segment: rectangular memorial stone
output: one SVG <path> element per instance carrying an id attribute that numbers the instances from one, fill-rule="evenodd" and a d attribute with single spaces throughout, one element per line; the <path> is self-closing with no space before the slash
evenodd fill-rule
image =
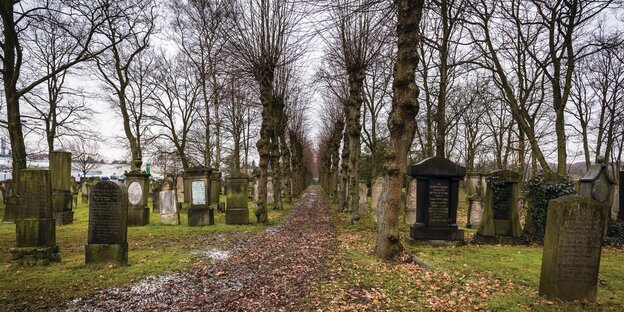
<path id="1" fill-rule="evenodd" d="M 608 206 L 594 200 L 577 196 L 569 196 L 549 201 L 540 280 L 539 294 L 550 299 L 556 298 L 566 300 L 595 299 L 597 294 L 597 282 L 600 262 L 602 242 L 604 237 L 604 228 L 608 215 Z"/>
<path id="2" fill-rule="evenodd" d="M 163 190 L 159 192 L 160 208 L 160 220 L 161 224 L 170 225 L 179 225 L 180 221 L 179 212 L 177 203 L 175 191 L 171 190 Z"/>
<path id="3" fill-rule="evenodd" d="M 362 181 L 358 183 L 359 201 L 359 207 L 358 205 L 359 212 L 368 212 L 368 204 L 367 197 L 368 189 L 367 185 L 365 181 Z"/>
<path id="4" fill-rule="evenodd" d="M 444 227 L 448 226 L 449 210 L 449 182 L 445 180 L 431 179 L 429 185 L 429 195 L 428 193 L 429 200 L 428 219 L 427 226 L 432 227 Z"/>
<path id="5" fill-rule="evenodd" d="M 248 179 L 245 177 L 229 177 L 227 180 L 227 206 L 225 211 L 226 213 L 226 224 L 248 224 L 249 222 L 248 200 L 247 193 Z"/>
<path id="6" fill-rule="evenodd" d="M 72 184 L 71 177 L 71 153 L 63 151 L 54 151 L 50 153 L 49 165 L 51 176 L 51 184 L 53 195 L 54 215 L 57 225 L 69 224 L 73 223 L 72 198 L 71 188 Z"/>
<path id="7" fill-rule="evenodd" d="M 90 198 L 89 211 L 88 241 L 85 247 L 85 263 L 90 264 L 114 263 L 121 265 L 127 264 L 128 255 L 127 236 L 128 194 L 125 185 L 116 181 L 102 181 L 93 187 L 92 193 Z"/>
<path id="8" fill-rule="evenodd" d="M 192 180 L 191 183 L 192 205 L 202 205 L 206 204 L 206 197 L 205 199 L 206 189 L 205 180 Z"/>
<path id="9" fill-rule="evenodd" d="M 384 178 L 382 177 L 377 177 L 374 181 L 374 183 L 371 192 L 371 214 L 373 217 L 376 222 L 377 220 L 377 213 L 379 202 L 380 197 L 384 187 Z"/>
<path id="10" fill-rule="evenodd" d="M 128 199 L 128 219 L 127 221 L 129 226 L 143 226 L 149 224 L 150 214 L 150 210 L 147 204 L 149 195 L 148 191 L 150 187 L 149 175 L 141 172 L 130 172 L 126 174 L 126 178 L 124 182 L 127 187 Z"/>
<path id="11" fill-rule="evenodd" d="M 189 196 L 190 206 L 188 212 L 188 222 L 189 226 L 205 226 L 214 224 L 214 207 L 211 207 L 209 202 L 210 196 L 211 173 L 215 169 L 200 166 L 188 169 L 185 173 L 185 177 L 188 182 L 188 187 L 187 192 Z"/>
<path id="12" fill-rule="evenodd" d="M 411 179 L 408 185 L 406 199 L 405 223 L 411 226 L 415 224 L 416 220 L 417 198 L 417 179 Z"/>

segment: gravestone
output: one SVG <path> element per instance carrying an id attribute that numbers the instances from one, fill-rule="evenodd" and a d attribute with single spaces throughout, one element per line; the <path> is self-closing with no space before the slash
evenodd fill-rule
<path id="1" fill-rule="evenodd" d="M 16 247 L 10 249 L 11 259 L 19 264 L 46 264 L 52 261 L 60 261 L 59 249 L 56 244 L 55 221 L 53 217 L 53 208 L 51 182 L 50 171 L 37 169 L 24 169 L 20 171 L 19 184 L 20 195 L 19 200 L 19 207 L 15 223 L 16 225 Z"/>
<path id="2" fill-rule="evenodd" d="M 89 180 L 85 180 L 83 183 L 81 188 L 82 192 L 82 201 L 83 205 L 86 204 L 88 204 L 91 190 L 91 183 Z"/>
<path id="3" fill-rule="evenodd" d="M 150 216 L 150 210 L 147 204 L 148 202 L 148 191 L 150 186 L 149 174 L 137 171 L 138 172 L 129 172 L 125 174 L 126 177 L 124 182 L 127 187 L 128 197 L 128 216 L 127 220 L 128 226 L 143 226 L 149 224 Z"/>
<path id="4" fill-rule="evenodd" d="M 152 181 L 152 183 L 150 183 L 152 187 L 152 212 L 155 213 L 160 213 L 160 192 L 163 188 L 163 183 L 165 182 L 161 180 L 159 181 Z M 170 185 L 170 190 L 174 189 Z M 174 191 L 174 195 L 175 197 L 175 193 Z"/>
<path id="5" fill-rule="evenodd" d="M 598 157 L 596 164 L 592 165 L 584 176 L 579 180 L 580 186 L 580 195 L 587 198 L 591 198 L 598 201 L 607 206 L 611 205 L 612 196 L 614 196 L 615 180 L 608 174 L 607 166 L 604 162 L 604 157 Z"/>
<path id="6" fill-rule="evenodd" d="M 247 194 L 248 178 L 244 176 L 239 177 L 227 177 L 227 203 L 225 211 L 226 215 L 225 224 L 249 224 L 248 198 Z"/>
<path id="7" fill-rule="evenodd" d="M 371 216 L 372 214 L 374 220 L 377 221 L 377 213 L 379 202 L 380 197 L 384 187 L 384 177 L 380 177 L 375 178 L 371 191 Z"/>
<path id="8" fill-rule="evenodd" d="M 519 192 L 518 184 L 520 178 L 518 174 L 512 171 L 506 170 L 495 170 L 488 174 L 487 179 L 488 186 L 485 198 L 483 215 L 477 233 L 484 237 L 508 237 L 517 238 L 521 236 L 522 232 L 517 206 L 517 200 Z"/>
<path id="9" fill-rule="evenodd" d="M 416 223 L 416 218 L 417 196 L 417 183 L 416 179 L 410 179 L 408 185 L 406 197 L 405 216 L 405 224 L 412 226 Z"/>
<path id="10" fill-rule="evenodd" d="M 459 190 L 459 182 L 465 177 L 465 168 L 458 165 L 442 157 L 430 157 L 409 168 L 409 173 L 416 181 L 417 196 L 416 205 L 416 222 L 410 229 L 410 237 L 414 240 L 435 240 L 464 241 L 464 231 L 459 229 L 456 222 Z"/>
<path id="11" fill-rule="evenodd" d="M 624 171 L 620 171 L 619 174 L 619 189 L 618 204 L 619 208 L 617 214 L 618 221 L 619 220 L 624 220 Z"/>
<path id="12" fill-rule="evenodd" d="M 481 180 L 481 174 L 476 172 L 470 172 L 472 173 L 467 173 L 465 181 L 467 194 L 468 196 L 473 195 L 477 193 L 477 187 L 478 187 Z"/>
<path id="13" fill-rule="evenodd" d="M 14 186 L 12 180 L 4 180 L 5 188 L 4 194 L 5 202 L 5 208 L 3 218 L 3 223 L 14 223 L 16 219 L 18 208 L 19 210 L 17 197 L 14 193 Z"/>
<path id="14" fill-rule="evenodd" d="M 259 197 L 259 185 L 258 180 L 256 180 L 253 185 L 253 202 L 256 203 L 258 201 Z"/>
<path id="15" fill-rule="evenodd" d="M 199 226 L 214 225 L 214 210 L 210 205 L 210 176 L 213 169 L 200 166 L 191 168 L 185 172 L 185 177 L 187 177 L 189 187 L 185 192 L 190 196 L 190 206 L 188 212 L 188 226 Z"/>
<path id="16" fill-rule="evenodd" d="M 71 159 L 72 155 L 70 152 L 62 151 L 54 151 L 50 153 L 49 166 L 50 170 L 53 196 L 54 216 L 57 225 L 63 225 L 73 223 L 72 198 L 71 188 L 72 184 L 71 179 Z"/>
<path id="17" fill-rule="evenodd" d="M 594 200 L 574 195 L 549 201 L 540 279 L 539 294 L 549 299 L 576 300 L 595 300 L 597 293 L 597 285 L 604 229 L 608 214 L 608 206 Z"/>
<path id="18" fill-rule="evenodd" d="M 213 209 L 219 208 L 218 207 L 219 203 L 219 199 L 221 188 L 221 181 L 222 173 L 217 171 L 213 171 L 210 176 L 211 180 L 210 187 L 211 187 L 210 192 L 210 204 Z"/>
<path id="19" fill-rule="evenodd" d="M 183 203 L 185 199 L 184 192 L 185 192 L 185 188 L 184 177 L 180 176 L 179 175 L 176 179 L 176 194 L 178 203 Z"/>
<path id="20" fill-rule="evenodd" d="M 267 205 L 271 205 L 275 203 L 274 199 L 273 180 L 272 176 L 268 176 L 267 179 Z"/>
<path id="21" fill-rule="evenodd" d="M 128 257 L 127 230 L 128 204 L 129 200 L 126 186 L 118 181 L 103 181 L 96 184 L 93 188 L 90 199 L 89 208 L 88 241 L 85 247 L 85 264 L 101 264 L 110 263 L 120 265 L 127 265 Z"/>
<path id="22" fill-rule="evenodd" d="M 361 180 L 358 184 L 359 197 L 358 208 L 359 212 L 363 212 L 366 213 L 368 212 L 368 201 L 367 203 L 368 188 L 365 180 Z"/>
<path id="23" fill-rule="evenodd" d="M 74 210 L 78 208 L 78 196 L 76 195 L 72 195 L 72 210 Z"/>
<path id="24" fill-rule="evenodd" d="M 158 194 L 159 194 L 160 210 L 159 209 L 160 216 L 160 220 L 161 224 L 168 225 L 180 225 L 180 216 L 177 202 L 177 198 L 176 193 L 173 189 L 173 179 L 168 179 L 163 182 L 162 187 Z"/>
<path id="25" fill-rule="evenodd" d="M 477 185 L 474 187 L 473 194 L 467 195 L 468 205 L 468 212 L 467 228 L 479 228 L 482 220 L 483 208 L 483 200 L 482 181 L 480 174 L 476 181 L 472 181 Z M 474 177 L 471 178 L 474 180 Z"/>

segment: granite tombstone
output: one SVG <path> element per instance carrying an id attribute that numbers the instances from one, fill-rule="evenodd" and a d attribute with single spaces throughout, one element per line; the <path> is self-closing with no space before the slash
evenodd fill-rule
<path id="1" fill-rule="evenodd" d="M 225 212 L 226 214 L 225 224 L 249 224 L 248 198 L 247 193 L 248 182 L 248 178 L 244 176 L 236 177 L 227 177 L 227 203 Z"/>
<path id="2" fill-rule="evenodd" d="M 71 177 L 71 160 L 72 155 L 70 152 L 62 151 L 54 151 L 50 153 L 49 166 L 50 170 L 53 196 L 54 216 L 57 225 L 63 225 L 73 223 L 72 198 L 71 188 L 72 184 Z"/>
<path id="3" fill-rule="evenodd" d="M 189 188 L 185 192 L 190 196 L 190 206 L 188 212 L 188 226 L 199 226 L 214 225 L 214 209 L 210 205 L 210 185 L 211 181 L 210 176 L 213 169 L 200 166 L 191 168 L 185 172 L 185 177 L 187 177 Z"/>

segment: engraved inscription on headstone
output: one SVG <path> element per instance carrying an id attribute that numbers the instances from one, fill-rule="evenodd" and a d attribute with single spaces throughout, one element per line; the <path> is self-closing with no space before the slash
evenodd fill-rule
<path id="1" fill-rule="evenodd" d="M 473 227 L 476 226 L 480 225 L 482 217 L 483 208 L 483 204 L 482 200 L 478 199 L 479 200 L 475 199 L 470 201 L 471 208 L 470 221 L 470 222 Z"/>
<path id="2" fill-rule="evenodd" d="M 129 203 L 133 205 L 137 205 L 141 202 L 143 193 L 142 190 L 140 183 L 135 181 L 135 182 L 130 183 L 129 187 L 128 188 L 128 195 Z"/>
<path id="3" fill-rule="evenodd" d="M 497 194 L 494 195 L 493 205 L 494 219 L 499 220 L 510 220 L 509 214 L 510 202 L 510 198 L 512 194 L 512 183 L 507 183 L 498 190 Z"/>
<path id="4" fill-rule="evenodd" d="M 449 212 L 449 182 L 445 180 L 431 179 L 429 186 L 429 198 L 428 221 L 427 225 L 431 227 L 440 226 L 448 226 Z"/>
<path id="5" fill-rule="evenodd" d="M 203 180 L 192 180 L 191 183 L 192 205 L 202 205 L 206 204 L 206 188 L 205 181 Z"/>
<path id="6" fill-rule="evenodd" d="M 160 192 L 160 213 L 163 214 L 172 214 L 177 213 L 177 209 L 176 196 L 174 191 L 170 190 L 164 190 Z"/>

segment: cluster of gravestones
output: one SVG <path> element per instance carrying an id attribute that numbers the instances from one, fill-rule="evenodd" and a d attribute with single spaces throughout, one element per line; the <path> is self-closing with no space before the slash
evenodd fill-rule
<path id="1" fill-rule="evenodd" d="M 12 261 L 21 264 L 29 264 L 46 263 L 60 260 L 59 248 L 56 244 L 56 225 L 69 224 L 73 222 L 73 211 L 77 206 L 77 196 L 82 187 L 83 203 L 89 203 L 89 216 L 87 244 L 85 248 L 85 263 L 90 264 L 114 263 L 121 265 L 127 264 L 128 258 L 127 226 L 141 226 L 149 224 L 150 212 L 147 203 L 151 183 L 154 213 L 160 213 L 161 224 L 172 225 L 180 225 L 180 210 L 186 197 L 190 206 L 188 210 L 188 226 L 205 226 L 214 224 L 214 207 L 220 206 L 219 197 L 222 189 L 221 173 L 209 168 L 197 167 L 185 172 L 181 181 L 182 201 L 178 203 L 178 195 L 175 190 L 173 177 L 150 183 L 149 174 L 138 172 L 126 173 L 124 184 L 117 181 L 84 181 L 81 187 L 71 180 L 71 154 L 66 152 L 53 152 L 50 159 L 50 170 L 34 169 L 20 170 L 19 188 L 21 196 L 14 196 L 9 192 L 8 204 L 13 204 L 9 199 L 16 198 L 14 209 L 5 214 L 4 222 L 14 222 L 16 226 L 16 246 L 10 250 Z M 249 224 L 248 205 L 248 177 L 228 177 L 227 182 L 227 195 L 226 224 Z M 2 195 L 7 194 L 6 189 L 11 187 L 11 182 L 5 181 L 0 187 L 4 187 Z"/>
<path id="2" fill-rule="evenodd" d="M 608 174 L 606 165 L 600 162 L 592 167 L 579 181 L 579 195 L 558 198 L 549 202 L 539 293 L 546 297 L 570 300 L 595 298 L 600 255 L 609 217 L 624 219 L 624 183 L 620 183 L 619 196 L 615 196 L 615 183 Z M 410 226 L 410 241 L 464 241 L 464 231 L 457 226 L 457 210 L 460 183 L 466 176 L 465 168 L 457 165 L 445 158 L 432 157 L 410 167 L 408 172 L 412 179 L 407 188 L 405 219 Z M 469 175 L 466 182 L 468 193 L 468 218 L 467 227 L 477 229 L 476 237 L 482 242 L 497 243 L 517 243 L 522 235 L 520 216 L 524 211 L 524 199 L 520 194 L 518 173 L 506 170 L 496 170 L 488 174 L 484 184 L 482 175 Z M 372 200 L 372 213 L 375 217 L 379 199 L 384 190 L 384 178 L 378 178 L 374 181 L 371 194 Z M 620 181 L 624 181 L 624 172 L 620 172 Z"/>

